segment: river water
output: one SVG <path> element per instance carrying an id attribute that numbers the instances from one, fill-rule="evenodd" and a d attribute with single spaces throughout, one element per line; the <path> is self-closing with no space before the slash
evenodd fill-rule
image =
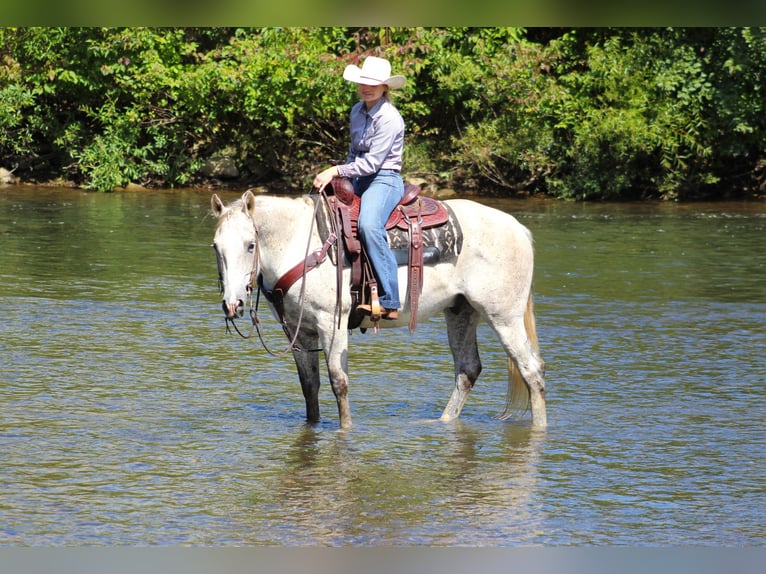
<path id="1" fill-rule="evenodd" d="M 536 242 L 536 307 L 541 348 L 547 367 L 549 429 L 531 431 L 528 418 L 505 423 L 492 418 L 503 409 L 506 373 L 503 356 L 492 332 L 482 325 L 480 346 L 485 369 L 458 422 L 436 423 L 452 388 L 452 370 L 442 318 L 420 323 L 414 336 L 406 330 L 353 333 L 350 359 L 353 430 L 339 432 L 334 397 L 324 376 L 321 423 L 305 425 L 303 400 L 290 359 L 272 359 L 253 341 L 226 334 L 219 302 L 208 193 L 191 191 L 97 194 L 77 190 L 4 187 L 0 197 L 0 545 L 433 546 L 762 546 L 766 541 L 766 360 L 766 204 L 575 204 L 536 200 L 483 200 L 514 214 L 533 231 Z M 268 318 L 265 336 L 274 348 L 284 344 L 279 327 Z"/>

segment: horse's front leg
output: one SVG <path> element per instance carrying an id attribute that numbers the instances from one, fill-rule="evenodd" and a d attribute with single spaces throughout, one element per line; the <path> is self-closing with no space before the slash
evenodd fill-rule
<path id="1" fill-rule="evenodd" d="M 322 333 L 321 337 L 325 354 L 330 381 L 337 402 L 338 408 L 340 427 L 344 429 L 351 428 L 352 423 L 351 413 L 348 396 L 349 379 L 348 374 L 348 331 L 344 328 L 339 329 L 334 326 Z"/>
<path id="2" fill-rule="evenodd" d="M 319 403 L 319 397 L 320 379 L 318 354 L 315 350 L 318 344 L 318 336 L 301 334 L 296 342 L 300 350 L 294 350 L 293 353 L 306 406 L 306 418 L 308 423 L 316 423 L 320 420 Z"/>

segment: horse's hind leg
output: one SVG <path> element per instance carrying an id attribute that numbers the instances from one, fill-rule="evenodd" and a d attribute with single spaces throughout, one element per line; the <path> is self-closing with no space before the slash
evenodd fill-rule
<path id="1" fill-rule="evenodd" d="M 482 369 L 477 342 L 477 328 L 480 318 L 479 313 L 470 305 L 466 299 L 461 297 L 455 305 L 445 310 L 445 315 L 448 332 L 448 338 L 454 361 L 455 369 L 455 386 L 448 402 L 440 418 L 443 421 L 450 421 L 459 417 L 469 394 Z"/>
<path id="2" fill-rule="evenodd" d="M 545 401 L 544 363 L 536 351 L 536 336 L 533 325 L 527 330 L 524 317 L 514 317 L 506 324 L 494 324 L 493 327 L 498 335 L 509 357 L 513 360 L 527 387 L 529 395 L 533 426 L 542 428 L 547 426 L 546 408 Z M 527 315 L 531 314 L 531 307 L 527 307 Z M 534 321 L 529 316 L 527 320 Z"/>
<path id="3" fill-rule="evenodd" d="M 307 422 L 312 423 L 318 422 L 320 418 L 319 407 L 319 392 L 320 384 L 319 361 L 317 352 L 308 352 L 305 350 L 294 350 L 293 355 L 298 372 L 300 382 L 306 405 L 306 416 Z M 310 336 L 302 334 L 296 342 L 300 349 L 315 349 L 318 344 L 318 338 L 315 336 Z"/>

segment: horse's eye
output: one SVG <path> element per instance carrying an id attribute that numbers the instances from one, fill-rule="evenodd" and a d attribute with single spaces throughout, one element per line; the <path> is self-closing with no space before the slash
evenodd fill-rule
<path id="1" fill-rule="evenodd" d="M 250 242 L 248 245 L 248 251 L 249 253 L 253 253 L 255 249 L 255 242 Z"/>

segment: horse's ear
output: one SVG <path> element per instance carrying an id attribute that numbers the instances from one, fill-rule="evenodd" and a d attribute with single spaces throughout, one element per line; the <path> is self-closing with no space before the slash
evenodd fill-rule
<path id="1" fill-rule="evenodd" d="M 221 217 L 224 211 L 225 207 L 223 203 L 216 193 L 212 195 L 211 202 L 212 212 L 217 218 Z"/>
<path id="2" fill-rule="evenodd" d="M 254 215 L 255 207 L 255 197 L 251 190 L 248 189 L 242 196 L 243 205 L 243 209 L 245 213 L 252 217 Z"/>

